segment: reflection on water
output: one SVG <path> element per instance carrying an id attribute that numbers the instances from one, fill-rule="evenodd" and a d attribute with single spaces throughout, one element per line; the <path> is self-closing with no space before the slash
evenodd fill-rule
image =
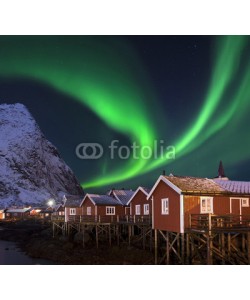
<path id="1" fill-rule="evenodd" d="M 14 242 L 12 242 L 0 240 L 0 265 L 49 265 L 53 264 L 52 262 L 47 260 L 41 259 L 32 258 L 28 256 L 18 248 Z"/>

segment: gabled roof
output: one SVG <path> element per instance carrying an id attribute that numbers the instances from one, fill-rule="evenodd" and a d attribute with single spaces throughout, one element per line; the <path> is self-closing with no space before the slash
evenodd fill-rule
<path id="1" fill-rule="evenodd" d="M 54 208 L 54 212 L 58 212 L 59 210 L 63 210 L 63 205 L 61 204 L 57 204 Z"/>
<path id="2" fill-rule="evenodd" d="M 193 177 L 187 176 L 165 176 L 161 175 L 156 182 L 154 186 L 148 196 L 148 200 L 150 198 L 153 192 L 158 185 L 160 181 L 162 181 L 172 188 L 174 190 L 179 194 L 198 194 L 196 193 L 203 194 L 226 194 L 229 192 L 226 190 L 217 184 L 217 183 L 210 179 L 206 178 Z"/>
<path id="3" fill-rule="evenodd" d="M 9 208 L 11 209 L 6 209 L 6 211 L 4 212 L 11 213 L 24 213 L 30 211 L 30 208 L 24 208 L 20 209 L 22 208 L 17 208 L 13 209 Z"/>
<path id="4" fill-rule="evenodd" d="M 83 199 L 77 198 L 79 199 L 68 199 L 65 201 L 63 206 L 66 207 L 78 207 L 80 204 L 82 200 Z"/>
<path id="5" fill-rule="evenodd" d="M 111 196 L 107 195 L 90 194 L 86 194 L 80 205 L 81 206 L 83 205 L 84 201 L 88 198 L 89 198 L 91 202 L 95 205 L 103 206 L 108 205 L 116 206 L 118 205 L 122 205 L 120 201 L 119 201 L 115 198 Z"/>
<path id="6" fill-rule="evenodd" d="M 120 201 L 122 205 L 128 205 L 128 202 L 135 192 L 132 190 L 127 190 L 123 189 L 119 190 L 113 189 L 115 190 L 110 190 L 108 193 L 108 195 L 114 195 L 115 198 Z"/>
<path id="7" fill-rule="evenodd" d="M 250 182 L 242 181 L 237 181 L 218 179 L 213 179 L 213 181 L 217 183 L 219 186 L 228 191 L 232 193 L 239 194 L 246 194 L 250 195 Z"/>
<path id="8" fill-rule="evenodd" d="M 127 203 L 128 206 L 134 198 L 140 191 L 144 193 L 145 195 L 145 197 L 147 197 L 151 189 L 143 187 L 138 187 L 137 189 L 131 197 Z"/>

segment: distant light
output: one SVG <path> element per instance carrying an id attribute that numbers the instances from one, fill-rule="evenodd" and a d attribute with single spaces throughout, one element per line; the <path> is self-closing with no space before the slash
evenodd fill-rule
<path id="1" fill-rule="evenodd" d="M 49 206 L 52 206 L 54 202 L 53 200 L 49 200 L 48 203 Z"/>

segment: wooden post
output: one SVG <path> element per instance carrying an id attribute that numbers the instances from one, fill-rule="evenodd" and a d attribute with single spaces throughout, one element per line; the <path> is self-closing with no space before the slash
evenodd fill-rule
<path id="1" fill-rule="evenodd" d="M 109 233 L 108 231 L 109 235 L 109 244 L 111 247 L 111 227 L 110 223 L 108 229 Z"/>
<path id="2" fill-rule="evenodd" d="M 210 265 L 213 263 L 212 258 L 212 249 L 213 245 L 212 242 L 211 229 L 212 225 L 211 220 L 211 214 L 209 214 L 208 217 L 208 225 L 207 242 L 207 264 Z"/>
<path id="3" fill-rule="evenodd" d="M 250 232 L 248 231 L 247 235 L 247 239 L 248 251 L 248 263 L 250 266 Z"/>
<path id="4" fill-rule="evenodd" d="M 53 221 L 53 239 L 55 236 L 55 231 L 54 233 L 55 230 L 55 226 Z"/>
<path id="5" fill-rule="evenodd" d="M 225 264 L 225 237 L 224 233 L 221 233 L 221 248 L 222 258 L 223 256 L 222 260 L 222 264 Z"/>
<path id="6" fill-rule="evenodd" d="M 158 254 L 157 256 L 158 252 L 157 254 L 158 250 L 158 246 L 157 235 L 157 231 L 155 228 L 154 232 L 155 232 L 154 236 L 155 234 L 155 265 L 157 265 L 158 259 Z"/>
<path id="7" fill-rule="evenodd" d="M 242 233 L 242 252 L 245 253 L 246 243 L 245 235 L 246 234 Z"/>
<path id="8" fill-rule="evenodd" d="M 189 239 L 189 235 L 190 234 L 186 233 L 186 264 L 190 264 L 190 252 Z"/>
<path id="9" fill-rule="evenodd" d="M 129 225 L 128 228 L 128 235 L 129 247 L 131 243 L 131 225 Z"/>
<path id="10" fill-rule="evenodd" d="M 117 238 L 117 244 L 119 247 L 119 225 L 116 226 Z"/>
<path id="11" fill-rule="evenodd" d="M 185 262 L 185 234 L 183 233 L 181 233 L 181 254 L 182 264 L 186 263 Z"/>
<path id="12" fill-rule="evenodd" d="M 99 244 L 98 246 L 98 225 L 96 225 L 96 246 L 98 249 Z"/>
<path id="13" fill-rule="evenodd" d="M 145 231 L 145 227 L 143 224 L 142 228 L 142 232 L 143 238 L 142 236 L 143 240 L 143 248 L 145 251 L 146 244 L 146 240 Z"/>
<path id="14" fill-rule="evenodd" d="M 83 248 L 85 248 L 85 231 L 84 224 L 82 229 L 83 239 Z"/>
<path id="15" fill-rule="evenodd" d="M 228 248 L 228 257 L 230 260 L 231 254 L 231 236 L 229 232 L 228 235 L 228 246 L 227 244 Z"/>
<path id="16" fill-rule="evenodd" d="M 170 257 L 169 241 L 169 233 L 167 230 L 166 235 L 166 264 L 169 265 Z"/>

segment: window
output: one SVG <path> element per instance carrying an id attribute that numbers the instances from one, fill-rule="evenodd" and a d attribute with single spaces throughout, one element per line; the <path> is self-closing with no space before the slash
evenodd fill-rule
<path id="1" fill-rule="evenodd" d="M 249 199 L 247 198 L 243 198 L 241 199 L 242 201 L 242 207 L 249 207 Z"/>
<path id="2" fill-rule="evenodd" d="M 135 205 L 135 213 L 136 215 L 140 215 L 141 211 L 141 209 L 140 205 Z"/>
<path id="3" fill-rule="evenodd" d="M 162 198 L 161 205 L 161 213 L 164 215 L 168 215 L 169 213 L 169 199 L 167 198 L 163 199 Z"/>
<path id="4" fill-rule="evenodd" d="M 144 204 L 144 215 L 149 215 L 149 204 Z"/>
<path id="5" fill-rule="evenodd" d="M 87 215 L 91 215 L 91 207 L 87 207 Z"/>
<path id="6" fill-rule="evenodd" d="M 74 208 L 70 208 L 70 215 L 76 215 L 76 209 Z"/>
<path id="7" fill-rule="evenodd" d="M 115 215 L 115 207 L 106 207 L 106 215 Z"/>
<path id="8" fill-rule="evenodd" d="M 211 197 L 201 197 L 200 206 L 200 212 L 203 213 L 213 213 L 213 198 Z"/>

